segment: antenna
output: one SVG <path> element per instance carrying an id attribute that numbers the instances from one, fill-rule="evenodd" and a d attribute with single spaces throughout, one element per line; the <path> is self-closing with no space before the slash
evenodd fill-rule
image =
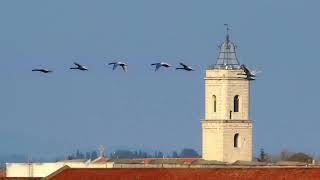
<path id="1" fill-rule="evenodd" d="M 100 157 L 104 157 L 104 153 L 105 149 L 103 145 L 99 145 L 99 151 Z"/>
<path id="2" fill-rule="evenodd" d="M 27 154 L 28 168 L 28 175 L 29 177 L 33 177 L 33 169 L 32 158 L 30 154 L 28 156 Z"/>

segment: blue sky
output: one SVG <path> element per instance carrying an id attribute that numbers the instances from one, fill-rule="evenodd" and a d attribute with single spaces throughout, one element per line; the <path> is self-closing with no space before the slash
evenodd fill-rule
<path id="1" fill-rule="evenodd" d="M 251 86 L 251 116 L 254 121 L 254 152 L 258 152 L 261 147 L 273 153 L 286 149 L 319 154 L 320 145 L 318 141 L 320 123 L 318 110 L 320 98 L 318 93 L 320 89 L 318 77 L 320 28 L 319 17 L 320 2 L 315 0 L 302 1 L 292 0 L 278 0 L 260 1 L 166 0 L 159 1 L 141 0 L 130 1 L 118 0 L 89 0 L 23 1 L 11 0 L 0 2 L 0 80 L 1 84 L 0 103 L 0 153 L 5 154 L 17 153 L 38 156 L 52 156 L 61 155 L 76 149 L 87 150 L 97 149 L 99 144 L 103 144 L 108 152 L 121 148 L 130 148 L 159 149 L 166 152 L 187 147 L 201 150 L 201 136 L 200 121 L 204 116 L 204 84 L 203 79 L 205 67 L 216 62 L 218 51 L 217 45 L 223 40 L 225 31 L 223 24 L 227 23 L 231 25 L 231 38 L 238 46 L 237 52 L 240 62 L 263 71 L 259 78 Z M 166 61 L 175 65 L 180 61 L 193 65 L 197 71 L 191 73 L 170 70 L 154 73 L 150 63 Z M 129 72 L 113 71 L 104 63 L 119 60 L 129 63 Z M 89 72 L 68 71 L 74 60 L 88 66 Z M 48 76 L 30 71 L 37 67 L 48 67 L 56 71 Z"/>

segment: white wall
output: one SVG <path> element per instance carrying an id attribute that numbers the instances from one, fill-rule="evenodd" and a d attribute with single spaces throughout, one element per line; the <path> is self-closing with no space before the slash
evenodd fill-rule
<path id="1" fill-rule="evenodd" d="M 6 176 L 9 177 L 45 177 L 58 170 L 66 165 L 72 168 L 110 168 L 114 167 L 112 162 L 104 163 L 96 163 L 76 162 L 57 162 L 55 163 L 6 163 Z"/>

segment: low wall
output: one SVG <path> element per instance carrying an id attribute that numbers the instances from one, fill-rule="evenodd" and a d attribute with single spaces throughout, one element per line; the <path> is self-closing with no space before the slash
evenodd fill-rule
<path id="1" fill-rule="evenodd" d="M 58 162 L 54 163 L 6 163 L 6 177 L 45 177 L 65 166 L 68 166 L 72 168 L 111 168 L 113 167 L 113 163 L 96 163 L 76 162 Z"/>

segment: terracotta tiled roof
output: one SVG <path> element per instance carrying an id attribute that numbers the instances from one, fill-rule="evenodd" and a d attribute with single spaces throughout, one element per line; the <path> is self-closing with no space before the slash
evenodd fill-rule
<path id="1" fill-rule="evenodd" d="M 102 169 L 82 168 L 69 168 L 47 179 L 54 180 L 72 180 L 76 179 L 87 180 L 99 179 L 118 180 L 156 180 L 205 180 L 213 179 L 226 180 L 265 180 L 269 179 L 274 180 L 290 180 L 294 179 L 305 180 L 316 180 L 320 179 L 320 168 L 135 168 L 137 169 L 131 168 L 112 168 L 108 169 L 100 168 Z"/>
<path id="2" fill-rule="evenodd" d="M 39 180 L 42 178 L 36 178 L 22 177 L 0 177 L 0 180 Z"/>
<path id="3" fill-rule="evenodd" d="M 108 161 L 110 159 L 103 156 L 101 156 L 96 159 L 91 162 L 94 163 L 104 163 Z"/>
<path id="4" fill-rule="evenodd" d="M 4 171 L 0 171 L 0 177 L 5 177 L 5 172 Z"/>

